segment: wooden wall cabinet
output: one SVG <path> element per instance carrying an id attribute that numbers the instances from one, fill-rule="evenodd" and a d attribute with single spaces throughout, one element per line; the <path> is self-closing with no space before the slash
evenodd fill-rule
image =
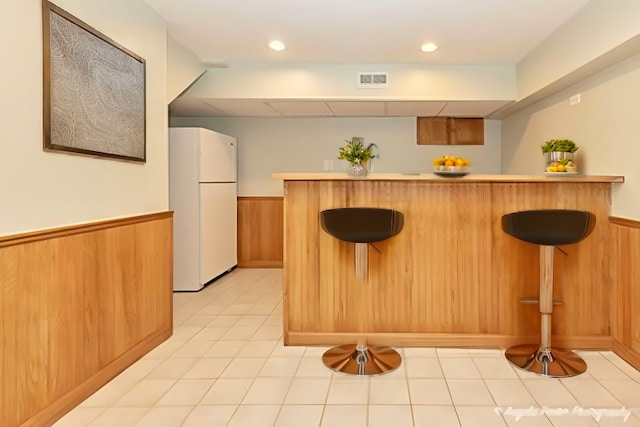
<path id="1" fill-rule="evenodd" d="M 417 117 L 417 145 L 484 145 L 484 118 L 434 117 Z"/>

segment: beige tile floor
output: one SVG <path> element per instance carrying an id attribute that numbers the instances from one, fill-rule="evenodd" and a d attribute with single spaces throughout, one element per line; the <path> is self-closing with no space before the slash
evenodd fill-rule
<path id="1" fill-rule="evenodd" d="M 206 427 L 210 426 L 249 427 L 275 426 L 372 427 L 435 426 L 439 427 L 548 426 L 564 427 L 583 426 L 640 426 L 640 373 L 611 352 L 579 352 L 588 362 L 588 371 L 580 376 L 566 379 L 543 378 L 512 368 L 498 349 L 399 348 L 404 360 L 401 367 L 392 373 L 375 377 L 357 377 L 334 373 L 322 365 L 321 354 L 327 348 L 309 347 L 285 347 L 282 342 L 281 269 L 237 269 L 198 293 L 174 293 L 174 335 L 121 374 L 56 423 L 55 427 Z"/>

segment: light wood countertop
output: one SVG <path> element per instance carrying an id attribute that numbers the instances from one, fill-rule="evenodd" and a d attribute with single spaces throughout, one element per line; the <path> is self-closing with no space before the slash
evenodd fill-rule
<path id="1" fill-rule="evenodd" d="M 397 173 L 372 173 L 365 177 L 353 177 L 349 176 L 345 173 L 273 173 L 271 178 L 286 181 L 324 181 L 347 180 L 376 181 L 425 181 L 440 182 L 444 181 L 457 182 L 523 182 L 527 183 L 540 182 L 561 182 L 566 183 L 570 182 L 617 183 L 624 183 L 624 176 L 592 175 L 568 175 L 561 173 L 553 175 L 507 175 L 497 174 L 493 175 L 471 174 L 461 177 L 455 177 L 439 176 L 432 173 L 409 174 Z"/>

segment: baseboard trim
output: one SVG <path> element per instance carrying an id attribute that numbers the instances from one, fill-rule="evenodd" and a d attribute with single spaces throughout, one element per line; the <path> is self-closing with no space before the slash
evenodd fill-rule
<path id="1" fill-rule="evenodd" d="M 163 329 L 147 337 L 85 381 L 66 393 L 39 412 L 20 425 L 23 427 L 35 427 L 50 426 L 71 410 L 131 365 L 153 349 L 166 340 L 172 335 L 172 325 L 166 325 Z"/>
<path id="2" fill-rule="evenodd" d="M 283 268 L 283 262 L 281 261 L 239 261 L 238 268 Z"/>
<path id="3" fill-rule="evenodd" d="M 441 333 L 371 333 L 366 335 L 370 344 L 406 347 L 453 347 L 486 348 L 506 348 L 513 345 L 535 343 L 539 342 L 539 336 L 515 336 L 491 334 Z M 355 343 L 361 335 L 356 333 L 307 333 L 289 331 L 285 336 L 285 345 L 334 345 Z M 552 343 L 559 347 L 575 349 L 611 350 L 611 340 L 609 336 L 578 336 L 574 337 L 552 336 Z"/>
<path id="4" fill-rule="evenodd" d="M 640 371 L 640 353 L 628 347 L 622 343 L 612 338 L 612 348 L 613 352 L 624 360 L 636 369 Z"/>
<path id="5" fill-rule="evenodd" d="M 284 196 L 238 196 L 237 199 L 240 200 L 250 200 L 269 201 L 282 201 L 284 198 Z"/>

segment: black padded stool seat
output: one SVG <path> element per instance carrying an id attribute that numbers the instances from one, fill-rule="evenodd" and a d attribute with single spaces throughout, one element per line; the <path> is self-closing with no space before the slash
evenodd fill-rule
<path id="1" fill-rule="evenodd" d="M 502 228 L 508 234 L 526 242 L 541 245 L 560 245 L 577 243 L 586 237 L 591 231 L 595 222 L 591 220 L 592 214 L 586 211 L 570 210 L 559 210 L 533 210 L 510 213 L 502 217 Z"/>
<path id="2" fill-rule="evenodd" d="M 540 245 L 540 278 L 539 303 L 541 318 L 541 341 L 539 345 L 519 345 L 508 348 L 505 352 L 506 358 L 516 367 L 545 376 L 554 377 L 568 377 L 577 375 L 586 371 L 586 362 L 571 350 L 551 347 L 551 317 L 553 306 L 553 266 L 554 246 L 577 243 L 587 237 L 595 227 L 595 216 L 588 211 L 551 209 L 550 210 L 533 210 L 510 213 L 502 216 L 502 228 L 508 234 L 525 242 Z"/>
<path id="3" fill-rule="evenodd" d="M 326 209 L 320 213 L 320 221 L 322 229 L 330 235 L 340 240 L 355 243 L 355 262 L 356 278 L 362 281 L 367 280 L 368 244 L 381 241 L 396 235 L 402 230 L 404 223 L 403 213 L 390 209 L 362 207 Z M 375 375 L 393 371 L 401 365 L 401 355 L 391 347 L 375 346 L 367 345 L 366 338 L 362 337 L 357 344 L 340 345 L 327 350 L 322 357 L 323 362 L 326 366 L 334 371 L 357 375 Z"/>
<path id="4" fill-rule="evenodd" d="M 341 208 L 325 210 L 321 212 L 321 226 L 327 233 L 341 240 L 356 243 L 371 243 L 385 240 L 397 234 L 402 230 L 404 222 L 404 217 L 402 213 L 391 209 L 375 208 Z"/>

